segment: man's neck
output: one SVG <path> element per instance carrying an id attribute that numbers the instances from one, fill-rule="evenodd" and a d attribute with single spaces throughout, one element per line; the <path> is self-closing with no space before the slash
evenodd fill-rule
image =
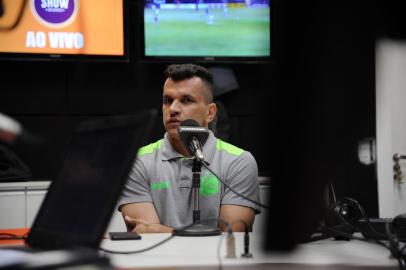
<path id="1" fill-rule="evenodd" d="M 187 149 L 183 143 L 180 138 L 176 138 L 168 137 L 169 141 L 174 149 L 179 153 L 186 157 L 190 157 L 190 155 Z"/>

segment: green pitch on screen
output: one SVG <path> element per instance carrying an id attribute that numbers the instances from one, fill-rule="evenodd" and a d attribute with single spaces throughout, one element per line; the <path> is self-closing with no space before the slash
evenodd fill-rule
<path id="1" fill-rule="evenodd" d="M 266 56 L 270 56 L 270 20 L 268 7 L 254 7 L 252 8 L 230 8 L 226 11 L 220 8 L 216 9 L 211 9 L 207 14 L 204 9 L 196 10 L 174 9 L 176 10 L 160 9 L 158 17 L 153 9 L 145 9 L 145 54 L 148 56 L 248 56 L 253 57 Z"/>

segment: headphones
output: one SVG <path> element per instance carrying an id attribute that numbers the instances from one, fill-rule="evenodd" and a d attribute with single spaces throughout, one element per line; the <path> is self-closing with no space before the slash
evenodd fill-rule
<path id="1" fill-rule="evenodd" d="M 348 225 L 354 229 L 355 231 L 359 231 L 358 220 L 362 218 L 367 218 L 366 212 L 362 206 L 353 198 L 346 197 L 341 200 L 336 202 L 331 205 L 329 213 L 337 217 L 344 224 Z"/>

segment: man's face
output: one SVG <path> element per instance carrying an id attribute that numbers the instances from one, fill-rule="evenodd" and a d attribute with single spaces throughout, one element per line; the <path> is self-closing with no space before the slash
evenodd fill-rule
<path id="1" fill-rule="evenodd" d="M 209 103 L 207 99 L 208 90 L 202 81 L 199 77 L 193 77 L 191 78 L 176 82 L 169 78 L 165 81 L 163 93 L 163 104 L 162 109 L 164 126 L 166 130 L 171 138 L 179 138 L 178 131 L 178 127 L 180 126 L 181 122 L 187 119 L 192 119 L 199 123 L 200 126 L 208 128 L 208 123 L 212 121 L 216 112 L 216 105 L 213 103 Z"/>

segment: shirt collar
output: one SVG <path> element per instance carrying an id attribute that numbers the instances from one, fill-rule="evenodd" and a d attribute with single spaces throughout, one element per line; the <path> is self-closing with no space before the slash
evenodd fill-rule
<path id="1" fill-rule="evenodd" d="M 176 151 L 171 144 L 168 137 L 169 135 L 165 133 L 163 142 L 162 151 L 162 160 L 164 161 L 168 161 L 177 159 L 184 158 L 184 156 Z M 212 131 L 209 130 L 209 136 L 206 142 L 203 147 L 203 153 L 205 161 L 209 164 L 212 162 L 215 152 L 216 145 L 217 139 L 214 135 Z"/>
<path id="2" fill-rule="evenodd" d="M 169 140 L 169 136 L 167 132 L 166 132 L 164 136 L 163 144 L 162 149 L 162 160 L 165 161 L 176 159 L 183 158 L 184 156 L 176 151 L 173 147 Z"/>

